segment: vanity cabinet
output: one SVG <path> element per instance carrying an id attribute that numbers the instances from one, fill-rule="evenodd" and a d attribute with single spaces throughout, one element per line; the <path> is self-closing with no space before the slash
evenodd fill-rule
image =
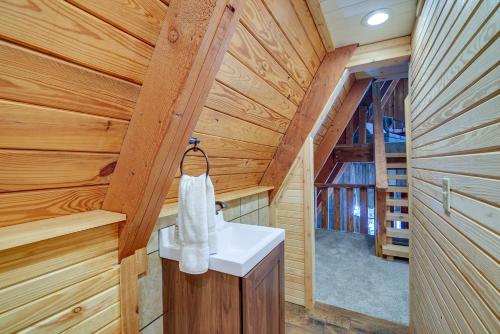
<path id="1" fill-rule="evenodd" d="M 235 276 L 211 270 L 201 275 L 191 275 L 180 272 L 177 261 L 162 258 L 164 323 L 164 333 L 173 334 L 194 334 L 198 333 L 209 334 L 213 333 L 222 334 L 230 333 L 257 334 L 285 334 L 284 311 L 284 246 L 283 241 L 243 277 Z"/>

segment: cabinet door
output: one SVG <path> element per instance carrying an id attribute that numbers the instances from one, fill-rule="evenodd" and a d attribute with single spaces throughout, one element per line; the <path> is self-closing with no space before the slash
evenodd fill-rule
<path id="1" fill-rule="evenodd" d="M 284 244 L 280 243 L 276 248 L 242 279 L 243 334 L 285 334 L 284 311 Z"/>

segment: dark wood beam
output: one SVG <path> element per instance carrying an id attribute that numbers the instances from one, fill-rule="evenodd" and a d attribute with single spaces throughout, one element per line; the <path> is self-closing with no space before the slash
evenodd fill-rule
<path id="1" fill-rule="evenodd" d="M 346 127 L 349 122 L 370 85 L 371 81 L 370 79 L 363 79 L 354 83 L 350 89 L 338 112 L 337 112 L 332 126 L 328 130 L 316 151 L 315 150 L 314 165 L 314 175 L 316 177 L 333 150 Z"/>
<path id="2" fill-rule="evenodd" d="M 274 189 L 269 196 L 271 201 L 281 186 L 299 151 L 310 134 L 313 128 L 315 123 L 325 108 L 329 108 L 332 101 L 332 95 L 344 72 L 347 64 L 357 46 L 353 45 L 336 49 L 325 56 L 312 81 L 279 146 L 261 181 L 260 185 L 273 186 Z"/>
<path id="3" fill-rule="evenodd" d="M 333 152 L 333 162 L 374 162 L 373 149 L 373 145 L 369 144 L 356 144 L 354 145 L 337 145 Z"/>
<path id="4" fill-rule="evenodd" d="M 120 228 L 119 251 L 120 259 L 134 254 L 135 250 L 146 246 L 178 167 L 184 150 L 201 112 L 204 103 L 243 10 L 244 0 L 218 0 L 214 1 L 180 0 L 171 0 L 140 93 L 122 148 L 114 174 L 104 202 L 103 209 L 127 214 L 127 222 Z"/>
<path id="5" fill-rule="evenodd" d="M 381 108 L 383 109 L 386 104 L 393 93 L 399 82 L 399 80 L 392 80 L 392 81 L 382 98 L 381 101 Z"/>

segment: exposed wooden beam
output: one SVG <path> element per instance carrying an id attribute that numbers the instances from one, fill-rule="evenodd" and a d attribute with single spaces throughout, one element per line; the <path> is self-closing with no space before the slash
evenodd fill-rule
<path id="1" fill-rule="evenodd" d="M 333 153 L 334 158 L 334 162 L 373 162 L 373 144 L 357 144 L 355 145 L 337 145 L 334 150 Z"/>
<path id="2" fill-rule="evenodd" d="M 332 52 L 334 49 L 334 42 L 327 25 L 324 16 L 323 12 L 321 8 L 319 0 L 306 0 L 310 11 L 312 15 L 317 28 L 323 43 L 327 52 Z"/>
<path id="3" fill-rule="evenodd" d="M 373 102 L 374 114 L 373 122 L 374 142 L 374 154 L 376 178 L 376 184 L 378 189 L 387 189 L 388 185 L 387 180 L 387 173 L 385 149 L 385 142 L 383 130 L 383 111 L 381 106 L 380 89 L 380 83 L 377 82 L 372 85 Z"/>
<path id="4" fill-rule="evenodd" d="M 310 134 L 317 120 L 325 110 L 329 110 L 332 106 L 337 85 L 343 76 L 345 67 L 356 47 L 355 45 L 339 48 L 325 56 L 291 122 L 275 154 L 260 183 L 262 185 L 274 186 L 274 190 L 270 195 L 270 200 L 274 199 L 274 194 L 278 191 L 302 146 L 307 138 Z"/>
<path id="5" fill-rule="evenodd" d="M 243 9 L 244 0 L 219 0 L 215 1 L 179 0 L 172 0 L 163 23 L 123 145 L 115 172 L 104 202 L 103 208 L 112 211 L 125 213 L 128 221 L 121 227 L 119 246 L 120 259 L 132 255 L 136 249 L 146 246 L 180 162 L 184 150 L 201 112 L 204 103 L 229 44 Z"/>
<path id="6" fill-rule="evenodd" d="M 409 61 L 409 58 L 411 54 L 411 40 L 410 35 L 380 42 L 364 45 L 357 48 L 348 65 L 348 69 L 353 73 L 364 71 L 369 71 L 378 68 L 401 64 Z"/>
<path id="7" fill-rule="evenodd" d="M 399 80 L 392 80 L 391 84 L 390 85 L 386 91 L 382 99 L 381 100 L 381 108 L 383 109 L 386 104 L 393 93 L 399 82 Z"/>
<path id="8" fill-rule="evenodd" d="M 371 83 L 371 79 L 362 79 L 364 80 L 357 81 L 353 84 L 335 117 L 333 124 L 328 130 L 315 153 L 314 166 L 315 175 L 316 177 L 324 164 L 326 160 L 333 150 L 348 123 L 351 119 L 359 104 Z"/>

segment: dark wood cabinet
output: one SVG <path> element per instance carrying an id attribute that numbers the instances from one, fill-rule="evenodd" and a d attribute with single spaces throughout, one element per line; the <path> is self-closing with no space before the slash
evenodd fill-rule
<path id="1" fill-rule="evenodd" d="M 190 275 L 180 272 L 177 261 L 162 259 L 163 279 L 164 333 L 173 334 L 209 334 L 213 333 L 222 334 L 230 333 L 259 334 L 285 334 L 284 311 L 284 246 L 282 242 L 244 277 L 239 277 L 210 270 L 202 275 Z"/>

